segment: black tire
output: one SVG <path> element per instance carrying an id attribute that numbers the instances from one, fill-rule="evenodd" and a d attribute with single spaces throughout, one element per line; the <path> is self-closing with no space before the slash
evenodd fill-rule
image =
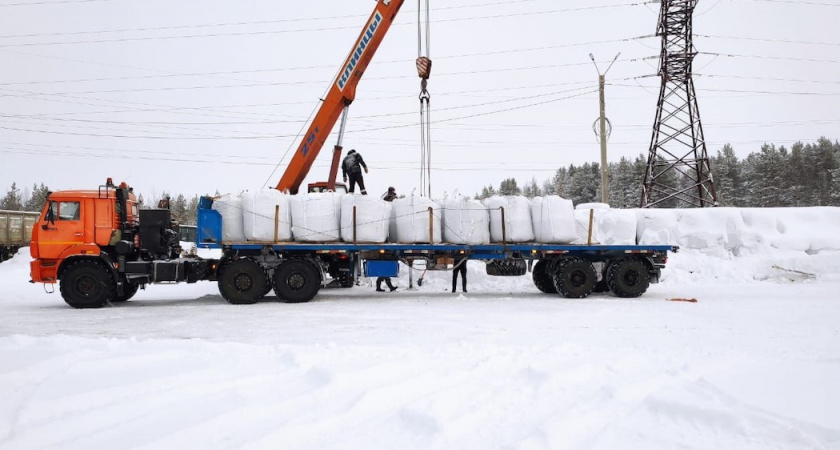
<path id="1" fill-rule="evenodd" d="M 123 284 L 123 295 L 115 294 L 115 298 L 110 301 L 115 302 L 123 302 L 127 301 L 133 297 L 137 292 L 139 288 L 139 285 L 126 281 Z"/>
<path id="2" fill-rule="evenodd" d="M 114 300 L 116 293 L 116 283 L 110 271 L 101 263 L 91 260 L 81 260 L 70 265 L 62 274 L 60 278 L 60 293 L 67 304 L 75 308 L 101 308 L 107 303 Z"/>
<path id="3" fill-rule="evenodd" d="M 627 298 L 633 298 L 641 296 L 648 288 L 650 284 L 650 278 L 648 266 L 638 258 L 632 257 L 621 259 L 611 264 L 607 272 L 607 282 L 611 291 L 618 297 Z"/>
<path id="4" fill-rule="evenodd" d="M 316 296 L 321 286 L 321 275 L 314 265 L 304 260 L 297 259 L 293 259 L 282 263 L 275 271 L 273 282 L 276 295 L 281 299 L 287 303 L 296 303 L 307 302 Z"/>
<path id="5" fill-rule="evenodd" d="M 544 260 L 540 260 L 532 267 L 532 278 L 535 285 L 541 292 L 551 294 L 558 293 L 555 287 L 551 276 L 547 273 L 547 269 L 549 266 L 549 262 Z"/>
<path id="6" fill-rule="evenodd" d="M 512 259 L 508 260 L 497 260 L 486 263 L 486 274 L 492 276 L 521 276 L 527 274 L 527 266 L 525 261 L 521 259 Z"/>
<path id="7" fill-rule="evenodd" d="M 264 297 L 266 290 L 266 286 L 269 282 L 263 268 L 256 262 L 247 258 L 243 258 L 225 264 L 218 279 L 219 290 L 222 296 L 231 304 L 252 304 Z"/>
<path id="8" fill-rule="evenodd" d="M 558 293 L 567 298 L 586 298 L 592 291 L 596 283 L 597 276 L 593 265 L 590 261 L 576 257 L 565 257 L 558 264 L 556 273 L 553 277 L 554 285 Z"/>
<path id="9" fill-rule="evenodd" d="M 354 278 L 349 271 L 341 271 L 339 274 L 339 282 L 341 288 L 352 288 L 354 285 Z"/>

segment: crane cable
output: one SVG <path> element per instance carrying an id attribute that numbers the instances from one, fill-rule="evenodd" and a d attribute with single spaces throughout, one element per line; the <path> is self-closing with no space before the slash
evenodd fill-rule
<path id="1" fill-rule="evenodd" d="M 419 97 L 420 103 L 420 131 L 421 159 L 420 163 L 421 177 L 421 194 L 426 193 L 431 198 L 431 118 L 430 95 L 427 89 L 428 79 L 430 75 L 432 62 L 430 58 L 430 23 L 429 0 L 425 0 L 425 55 L 423 46 L 424 36 L 422 6 L 423 0 L 418 0 L 418 16 L 417 20 L 418 26 L 418 57 L 416 61 L 416 66 L 421 82 L 421 89 Z"/>

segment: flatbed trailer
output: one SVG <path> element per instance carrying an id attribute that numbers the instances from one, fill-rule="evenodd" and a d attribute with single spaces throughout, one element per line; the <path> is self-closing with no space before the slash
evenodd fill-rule
<path id="1" fill-rule="evenodd" d="M 650 283 L 658 283 L 669 252 L 676 252 L 679 248 L 668 245 L 584 245 L 529 243 L 499 243 L 479 245 L 467 245 L 444 243 L 367 243 L 337 242 L 317 243 L 295 242 L 223 242 L 221 215 L 206 203 L 198 209 L 197 247 L 221 249 L 223 255 L 217 264 L 216 276 L 221 294 L 232 304 L 255 303 L 272 290 L 285 302 L 305 302 L 315 297 L 320 289 L 329 286 L 351 288 L 359 276 L 398 276 L 400 261 L 411 268 L 417 267 L 427 270 L 451 270 L 462 259 L 486 262 L 488 276 L 525 276 L 529 271 L 536 287 L 544 293 L 559 294 L 568 298 L 583 298 L 594 292 L 611 292 L 618 297 L 638 297 L 646 291 Z"/>

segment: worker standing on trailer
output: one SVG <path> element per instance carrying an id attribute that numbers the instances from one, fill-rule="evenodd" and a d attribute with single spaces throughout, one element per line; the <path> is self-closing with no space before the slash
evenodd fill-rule
<path id="1" fill-rule="evenodd" d="M 358 183 L 362 195 L 367 195 L 362 172 L 362 168 L 364 168 L 364 172 L 368 174 L 368 168 L 361 155 L 354 150 L 356 149 L 351 149 L 343 160 L 342 169 L 344 182 L 347 183 L 349 178 L 349 192 L 354 193 L 356 183 Z"/>
<path id="2" fill-rule="evenodd" d="M 391 278 L 389 277 L 378 277 L 376 281 L 376 291 L 383 292 L 385 291 L 381 287 L 382 282 L 384 281 L 392 293 L 394 291 L 398 288 L 392 285 Z M 389 187 L 387 193 L 383 194 L 382 199 L 386 201 L 391 202 L 398 197 L 394 187 Z"/>
<path id="3" fill-rule="evenodd" d="M 453 268 L 452 285 L 452 293 L 456 293 L 457 280 L 459 272 L 461 274 L 462 284 L 462 291 L 467 294 L 467 258 L 463 257 L 455 260 L 455 263 Z"/>

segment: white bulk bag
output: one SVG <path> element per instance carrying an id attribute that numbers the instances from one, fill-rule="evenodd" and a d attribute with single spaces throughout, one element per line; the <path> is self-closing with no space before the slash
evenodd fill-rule
<path id="1" fill-rule="evenodd" d="M 637 220 L 635 210 L 610 209 L 608 205 L 600 203 L 589 203 L 576 206 L 575 213 L 577 224 L 578 239 L 577 243 L 586 244 L 588 240 L 590 211 L 593 211 L 592 234 L 592 243 L 603 245 L 636 245 Z"/>
<path id="2" fill-rule="evenodd" d="M 275 240 L 275 226 L 277 241 L 288 241 L 292 240 L 290 201 L 288 195 L 274 189 L 242 193 L 242 198 L 244 233 L 246 239 L 250 241 L 261 241 L 266 242 Z"/>
<path id="3" fill-rule="evenodd" d="M 531 203 L 531 212 L 536 242 L 545 243 L 564 244 L 573 242 L 577 237 L 574 212 L 572 201 L 558 196 L 535 197 Z"/>
<path id="4" fill-rule="evenodd" d="M 355 205 L 356 213 L 356 226 L 355 237 L 357 242 L 380 243 L 385 242 L 388 236 L 389 226 L 393 208 L 391 203 L 371 196 L 347 194 L 341 197 L 341 227 L 340 234 L 343 241 L 352 243 L 354 239 L 353 222 L 353 210 Z"/>
<path id="5" fill-rule="evenodd" d="M 526 242 L 535 240 L 529 200 L 523 196 L 492 196 L 483 201 L 489 210 L 490 221 L 491 242 Z M 504 234 L 502 219 L 502 206 L 504 210 Z"/>
<path id="6" fill-rule="evenodd" d="M 292 220 L 292 233 L 295 241 L 310 242 L 331 242 L 338 241 L 340 237 L 340 194 L 332 193 L 311 193 L 313 194 L 296 195 L 290 196 L 290 201 Z"/>
<path id="7" fill-rule="evenodd" d="M 432 208 L 432 242 L 441 243 L 441 216 L 440 205 L 425 197 L 410 196 L 405 198 L 396 199 L 392 202 L 397 226 L 397 236 L 396 241 L 400 243 L 430 243 L 430 227 L 429 208 Z"/>
<path id="8" fill-rule="evenodd" d="M 214 200 L 212 205 L 212 209 L 217 210 L 220 214 L 222 218 L 222 242 L 243 242 L 246 240 L 244 232 L 242 199 L 240 195 L 226 194 Z"/>
<path id="9" fill-rule="evenodd" d="M 479 201 L 470 200 L 464 197 L 459 196 L 454 199 L 444 201 L 443 230 L 444 241 L 449 243 L 473 245 L 489 244 L 490 240 L 489 219 L 489 214 L 486 206 Z"/>

